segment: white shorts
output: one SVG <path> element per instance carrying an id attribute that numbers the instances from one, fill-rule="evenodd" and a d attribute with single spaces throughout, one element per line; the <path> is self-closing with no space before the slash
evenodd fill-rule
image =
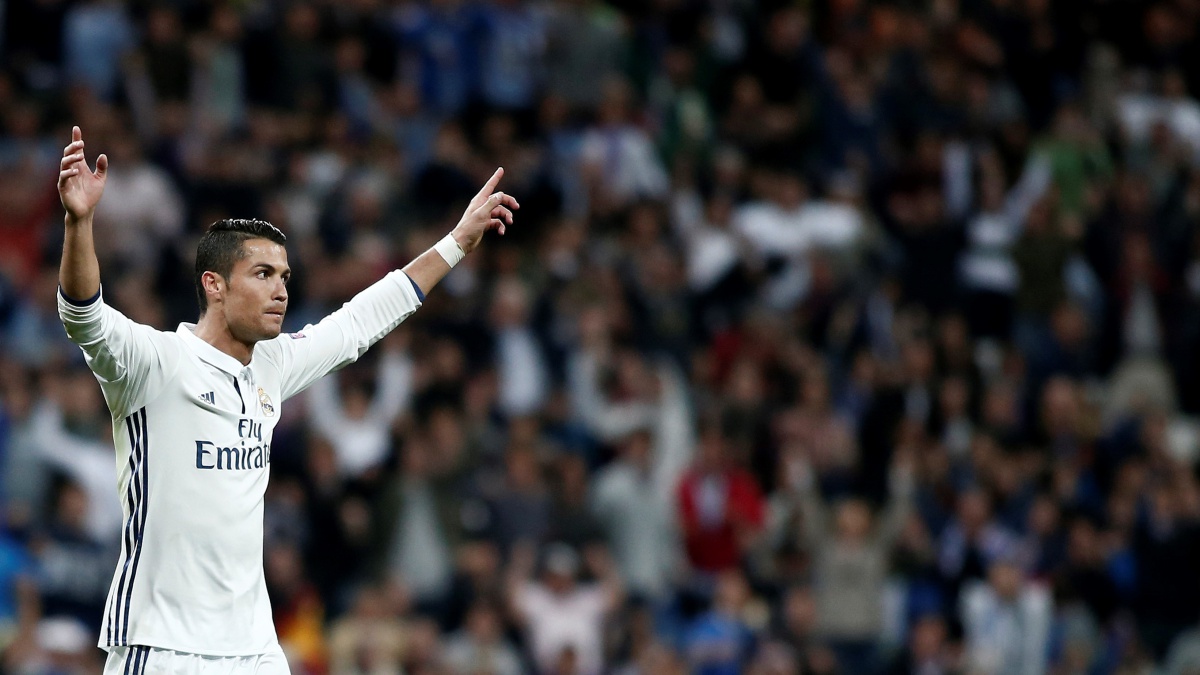
<path id="1" fill-rule="evenodd" d="M 104 675 L 291 675 L 283 650 L 277 646 L 273 652 L 250 656 L 207 656 L 149 647 L 111 647 L 104 668 Z"/>

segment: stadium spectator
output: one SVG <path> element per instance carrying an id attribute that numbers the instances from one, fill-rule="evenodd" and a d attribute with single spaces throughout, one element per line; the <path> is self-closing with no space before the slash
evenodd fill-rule
<path id="1" fill-rule="evenodd" d="M 596 517 L 605 529 L 609 546 L 630 593 L 651 601 L 663 602 L 670 594 L 671 584 L 681 562 L 681 552 L 671 504 L 656 492 L 652 474 L 652 435 L 646 431 L 634 431 L 621 443 L 617 458 L 598 473 L 594 481 L 592 507 Z"/>
<path id="2" fill-rule="evenodd" d="M 730 455 L 723 431 L 710 422 L 701 432 L 696 462 L 681 480 L 678 491 L 678 506 L 685 547 L 690 565 L 699 574 L 708 577 L 736 568 L 753 545 L 763 526 L 765 507 L 760 489 L 750 474 L 736 465 Z"/>
<path id="3" fill-rule="evenodd" d="M 522 665 L 515 649 L 505 639 L 502 632 L 503 625 L 500 608 L 485 601 L 479 601 L 468 610 L 463 629 L 458 633 L 450 636 L 445 646 L 447 666 L 454 671 L 472 673 L 485 672 L 494 675 L 519 675 L 522 671 Z"/>
<path id="4" fill-rule="evenodd" d="M 742 663 L 748 660 L 754 644 L 754 636 L 744 617 L 749 596 L 749 590 L 743 577 L 737 571 L 726 571 L 721 574 L 716 582 L 711 609 L 693 620 L 684 636 L 685 654 L 693 672 L 708 675 L 725 675 L 739 672 Z"/>
<path id="5" fill-rule="evenodd" d="M 607 617 L 620 604 L 623 588 L 603 549 L 586 550 L 589 570 L 599 581 L 581 584 L 578 579 L 584 570 L 582 556 L 566 544 L 554 543 L 546 549 L 541 579 L 537 581 L 528 578 L 534 564 L 533 554 L 521 561 L 521 556 L 532 553 L 528 548 L 516 554 L 509 591 L 512 610 L 524 629 L 537 669 L 542 672 L 578 673 L 582 675 L 593 675 L 604 670 L 603 628 Z"/>
<path id="6" fill-rule="evenodd" d="M 1024 579 L 1024 571 L 1012 558 L 1002 558 L 992 562 L 987 573 L 987 581 L 974 581 L 963 590 L 961 614 L 964 630 L 966 667 L 972 671 L 997 675 L 1045 671 L 1051 620 L 1054 609 L 1052 600 L 1047 590 Z"/>
<path id="7" fill-rule="evenodd" d="M 379 360 L 373 384 L 342 377 L 343 385 L 339 386 L 338 377 L 322 378 L 308 392 L 308 409 L 313 428 L 333 446 L 340 472 L 347 478 L 356 478 L 369 471 L 376 470 L 386 461 L 390 443 L 390 433 L 395 420 L 405 409 L 411 397 L 413 364 L 410 356 L 394 341 L 385 341 L 384 352 Z"/>
<path id="8" fill-rule="evenodd" d="M 820 493 L 814 473 L 804 456 L 786 459 L 790 465 L 784 470 L 792 473 L 786 493 L 800 511 L 805 546 L 814 561 L 814 582 L 817 592 L 818 629 L 838 655 L 838 661 L 845 668 L 859 672 L 874 671 L 878 666 L 879 638 L 884 617 L 885 582 L 889 573 L 889 555 L 912 509 L 913 483 L 911 460 L 898 460 L 891 470 L 891 494 L 887 505 L 874 524 L 869 506 L 860 499 L 845 498 L 830 510 Z"/>

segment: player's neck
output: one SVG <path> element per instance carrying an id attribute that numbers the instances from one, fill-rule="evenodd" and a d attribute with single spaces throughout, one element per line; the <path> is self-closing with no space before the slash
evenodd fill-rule
<path id="1" fill-rule="evenodd" d="M 195 336 L 208 343 L 218 350 L 229 355 L 244 365 L 248 365 L 252 357 L 254 347 L 254 343 L 246 343 L 234 337 L 227 322 L 216 312 L 209 311 L 200 317 L 193 332 Z"/>

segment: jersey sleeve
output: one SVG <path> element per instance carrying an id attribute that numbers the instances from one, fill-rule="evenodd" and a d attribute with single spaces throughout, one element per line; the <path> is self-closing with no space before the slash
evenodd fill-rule
<path id="1" fill-rule="evenodd" d="M 327 374 L 357 360 L 369 347 L 386 335 L 420 307 L 422 303 L 414 285 L 403 271 L 392 272 L 354 297 L 339 309 L 314 325 L 309 325 L 297 333 L 285 334 L 259 345 L 255 350 L 262 349 L 276 363 L 280 371 L 282 399 L 286 399 L 302 391 Z"/>
<path id="2" fill-rule="evenodd" d="M 178 348 L 168 334 L 135 322 L 105 303 L 101 293 L 86 301 L 69 300 L 60 290 L 58 294 L 58 311 L 68 336 L 84 353 L 86 362 L 97 378 L 114 419 L 124 418 L 153 398 L 172 377 L 178 366 Z"/>

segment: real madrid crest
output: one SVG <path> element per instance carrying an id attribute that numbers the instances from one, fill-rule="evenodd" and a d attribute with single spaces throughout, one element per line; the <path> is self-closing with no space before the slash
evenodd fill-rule
<path id="1" fill-rule="evenodd" d="M 262 414 L 267 417 L 270 417 L 274 415 L 274 409 L 271 400 L 262 387 L 258 387 L 258 395 Z"/>

